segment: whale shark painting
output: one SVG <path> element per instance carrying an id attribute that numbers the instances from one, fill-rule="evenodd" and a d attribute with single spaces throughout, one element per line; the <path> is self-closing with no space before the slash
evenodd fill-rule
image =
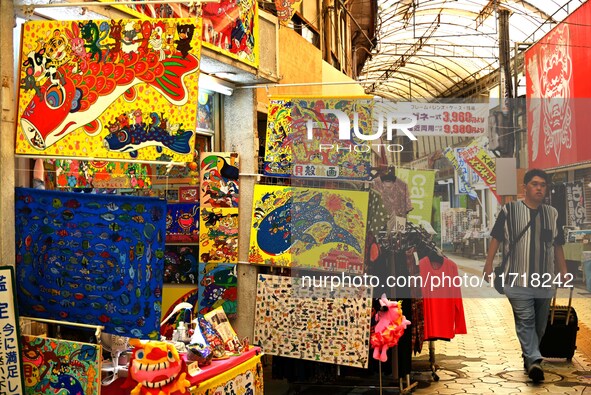
<path id="1" fill-rule="evenodd" d="M 365 241 L 368 200 L 368 192 L 270 186 L 256 185 L 255 190 L 249 257 L 249 262 L 270 265 L 321 269 L 329 271 L 362 272 Z"/>
<path id="2" fill-rule="evenodd" d="M 202 28 L 200 19 L 168 19 L 142 20 L 124 19 L 115 21 L 29 21 L 24 24 L 21 60 L 16 153 L 87 158 L 189 161 L 193 161 L 194 132 L 197 118 L 197 108 L 194 104 L 197 100 Z M 165 48 L 160 32 L 168 28 L 175 29 L 175 38 Z"/>

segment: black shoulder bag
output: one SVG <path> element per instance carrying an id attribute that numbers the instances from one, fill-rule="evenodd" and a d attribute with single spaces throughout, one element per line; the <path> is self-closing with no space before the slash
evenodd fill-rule
<path id="1" fill-rule="evenodd" d="M 504 273 L 506 264 L 512 251 L 516 245 L 525 233 L 535 219 L 537 214 L 531 217 L 529 222 L 516 238 L 510 245 L 507 254 L 503 256 L 502 264 L 494 268 L 494 278 L 493 282 L 494 286 L 498 293 L 505 294 L 504 289 L 504 283 L 503 279 L 501 275 Z"/>

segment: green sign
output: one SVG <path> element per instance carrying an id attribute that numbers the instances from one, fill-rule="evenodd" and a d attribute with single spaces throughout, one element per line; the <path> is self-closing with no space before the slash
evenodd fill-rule
<path id="1" fill-rule="evenodd" d="M 432 208 L 432 204 L 434 192 L 435 171 L 431 170 L 414 170 L 399 168 L 396 171 L 396 175 L 407 184 L 413 209 L 406 218 L 419 226 L 422 220 L 431 223 Z"/>

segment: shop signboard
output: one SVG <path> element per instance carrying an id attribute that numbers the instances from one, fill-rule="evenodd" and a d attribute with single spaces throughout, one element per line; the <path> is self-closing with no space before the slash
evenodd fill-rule
<path id="1" fill-rule="evenodd" d="M 191 162 L 194 154 L 199 70 L 201 47 L 201 18 L 143 20 L 131 19 L 109 20 L 54 21 L 29 21 L 24 24 L 21 50 L 20 87 L 18 95 L 16 154 L 38 155 L 47 157 L 136 161 Z M 170 36 L 164 34 L 171 25 L 173 29 Z"/>
<path id="2" fill-rule="evenodd" d="M 407 184 L 413 209 L 407 216 L 408 220 L 416 224 L 421 224 L 421 221 L 431 222 L 432 208 L 432 204 L 434 193 L 435 171 L 429 170 L 413 170 L 401 168 L 396 168 L 396 175 Z"/>
<path id="3" fill-rule="evenodd" d="M 591 160 L 591 152 L 588 148 L 591 143 L 591 136 L 588 132 L 588 126 L 591 122 L 591 114 L 589 108 L 591 93 L 591 81 L 588 77 L 588 67 L 591 62 L 591 53 L 585 49 L 589 41 L 591 18 L 591 3 L 584 3 L 545 36 L 525 52 L 525 63 L 527 98 L 528 161 L 530 167 L 546 169 L 569 165 Z"/>
<path id="4" fill-rule="evenodd" d="M 22 395 L 24 392 L 24 386 L 21 355 L 21 344 L 19 340 L 20 335 L 18 314 L 16 306 L 15 281 L 14 272 L 13 268 L 9 266 L 0 266 L 0 343 L 2 346 L 0 348 L 0 394 L 9 394 Z"/>

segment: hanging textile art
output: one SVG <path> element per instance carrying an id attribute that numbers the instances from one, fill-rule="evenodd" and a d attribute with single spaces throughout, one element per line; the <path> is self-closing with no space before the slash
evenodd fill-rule
<path id="1" fill-rule="evenodd" d="M 198 313 L 203 315 L 216 308 L 222 306 L 226 315 L 230 318 L 236 317 L 237 309 L 237 268 L 236 264 L 207 263 L 200 263 L 199 280 L 199 308 Z"/>
<path id="2" fill-rule="evenodd" d="M 57 188 L 103 188 L 107 189 L 118 188 L 147 189 L 151 188 L 151 167 L 145 164 L 135 163 L 96 161 L 66 160 L 49 160 L 55 168 L 55 184 Z"/>
<path id="3" fill-rule="evenodd" d="M 258 274 L 254 336 L 254 343 L 260 345 L 267 354 L 366 368 L 368 363 L 369 351 L 371 305 L 371 290 L 367 287 L 349 287 L 339 286 L 332 290 L 330 281 L 324 284 L 312 283 L 311 278 L 304 276 L 300 278 Z"/>
<path id="4" fill-rule="evenodd" d="M 291 245 L 291 213 L 290 209 L 294 188 L 283 186 L 255 185 L 253 196 L 253 209 L 249 248 L 249 262 L 273 266 L 287 267 L 291 265 L 292 258 L 289 249 Z M 273 234 L 273 239 L 268 239 L 268 234 Z"/>
<path id="5" fill-rule="evenodd" d="M 101 373 L 100 362 L 102 358 L 100 345 L 76 342 L 60 339 L 23 335 L 21 338 L 23 351 L 22 355 L 25 375 L 25 395 L 31 395 L 52 394 L 61 393 L 87 395 L 92 395 L 100 393 L 101 385 L 100 381 Z"/>
<path id="6" fill-rule="evenodd" d="M 255 0 L 220 0 L 212 2 L 205 2 L 194 7 L 183 4 L 143 4 L 123 6 L 120 9 L 129 14 L 141 18 L 147 17 L 152 18 L 183 18 L 192 17 L 198 19 L 203 19 L 203 29 L 202 38 L 204 46 L 247 64 L 258 68 L 259 60 L 258 5 Z M 167 30 L 164 37 L 174 33 Z"/>
<path id="7" fill-rule="evenodd" d="M 184 162 L 193 161 L 194 133 L 197 116 L 197 106 L 186 104 L 197 102 L 199 65 L 201 48 L 201 19 L 171 19 L 149 20 L 124 19 L 120 20 L 50 21 L 29 21 L 24 24 L 21 62 L 16 153 L 55 156 L 74 156 L 83 158 L 155 160 Z M 173 36 L 164 38 L 164 31 L 174 30 Z"/>
<path id="8" fill-rule="evenodd" d="M 173 166 L 169 167 L 165 165 L 152 165 L 153 180 L 153 184 L 167 185 L 170 184 L 183 184 L 192 183 L 192 179 L 191 170 L 188 166 Z"/>
<path id="9" fill-rule="evenodd" d="M 234 208 L 201 208 L 200 229 L 200 262 L 238 263 L 238 209 Z"/>
<path id="10" fill-rule="evenodd" d="M 199 265 L 198 260 L 199 252 L 198 245 L 166 245 L 164 260 L 164 283 L 185 284 L 197 284 L 199 277 Z"/>
<path id="11" fill-rule="evenodd" d="M 199 240 L 199 203 L 176 203 L 167 205 L 166 224 L 166 243 L 197 243 Z"/>
<path id="12" fill-rule="evenodd" d="M 145 18 L 146 16 L 150 18 L 198 18 L 200 15 L 200 7 L 197 5 L 191 5 L 183 3 L 142 3 L 138 2 L 137 4 L 117 5 L 112 6 L 122 11 L 139 18 Z M 174 28 L 170 31 L 165 31 L 165 37 L 173 36 Z M 101 1 L 110 2 L 113 0 L 98 0 Z"/>
<path id="13" fill-rule="evenodd" d="M 216 153 L 206 152 L 200 154 L 200 197 L 201 207 L 207 208 L 218 207 L 238 207 L 239 201 L 239 161 L 237 153 Z"/>
<path id="14" fill-rule="evenodd" d="M 23 188 L 17 188 L 15 200 L 16 226 L 16 263 L 19 310 L 21 315 L 105 326 L 105 332 L 135 338 L 158 338 L 162 294 L 166 204 L 161 199 L 98 194 L 69 193 Z"/>
<path id="15" fill-rule="evenodd" d="M 199 201 L 199 190 L 198 186 L 181 186 L 183 187 L 179 187 L 179 202 L 190 203 L 200 202 Z"/>
<path id="16" fill-rule="evenodd" d="M 373 148 L 371 142 L 360 138 L 359 135 L 372 135 L 372 119 L 373 99 L 321 98 L 317 99 L 291 98 L 280 98 L 269 101 L 264 173 L 270 175 L 351 179 L 369 179 L 371 149 Z"/>
<path id="17" fill-rule="evenodd" d="M 288 26 L 297 7 L 301 4 L 301 0 L 275 0 L 275 4 L 277 12 L 277 16 L 281 25 L 284 26 Z"/>
<path id="18" fill-rule="evenodd" d="M 256 185 L 254 194 L 253 215 L 249 255 L 250 262 L 273 265 L 359 273 L 363 272 L 363 262 L 365 243 L 368 202 L 369 192 L 302 188 L 273 187 Z"/>
<path id="19" fill-rule="evenodd" d="M 256 0 L 221 0 L 217 2 L 208 2 L 202 3 L 203 32 L 203 45 L 218 52 L 255 67 L 259 66 L 259 47 L 258 5 Z"/>

